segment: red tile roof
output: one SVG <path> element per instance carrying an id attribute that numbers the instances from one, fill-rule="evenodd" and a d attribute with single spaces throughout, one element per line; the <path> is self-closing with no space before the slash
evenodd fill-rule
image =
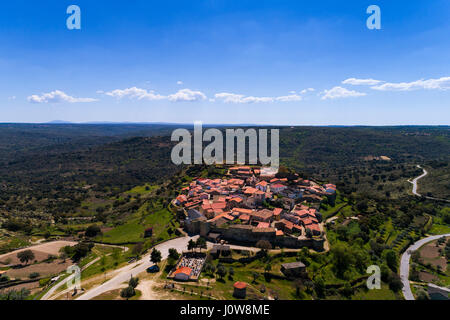
<path id="1" fill-rule="evenodd" d="M 315 231 L 319 231 L 320 233 L 321 229 L 320 231 L 320 226 L 317 224 L 311 224 L 309 225 L 308 226 L 307 224 L 306 229 L 310 229 Z"/>
<path id="2" fill-rule="evenodd" d="M 253 194 L 259 191 L 258 189 L 251 187 L 249 187 L 245 189 L 244 193 L 247 194 Z"/>
<path id="3" fill-rule="evenodd" d="M 273 211 L 274 215 L 276 216 L 280 215 L 283 209 L 279 208 L 274 208 Z"/>
<path id="4" fill-rule="evenodd" d="M 273 212 L 267 209 L 265 209 L 258 211 L 254 212 L 251 214 L 252 216 L 260 218 L 264 220 L 269 219 L 273 216 Z"/>
<path id="5" fill-rule="evenodd" d="M 269 228 L 270 226 L 270 224 L 266 222 L 260 222 L 257 226 L 257 228 Z"/>
<path id="6" fill-rule="evenodd" d="M 188 267 L 182 267 L 178 269 L 173 273 L 174 276 L 181 273 L 190 276 L 192 272 L 192 269 Z"/>
<path id="7" fill-rule="evenodd" d="M 280 220 L 280 223 L 284 224 L 285 228 L 290 229 L 292 229 L 294 224 L 291 222 L 285 219 L 281 219 L 283 220 Z"/>
<path id="8" fill-rule="evenodd" d="M 246 214 L 242 214 L 239 218 L 241 220 L 250 220 L 250 216 Z"/>
<path id="9" fill-rule="evenodd" d="M 246 288 L 247 286 L 248 285 L 244 282 L 237 282 L 234 284 L 234 288 L 241 290 Z"/>
<path id="10" fill-rule="evenodd" d="M 226 208 L 226 202 L 214 202 L 216 203 L 212 203 L 211 206 L 212 209 L 222 209 L 222 210 Z"/>
<path id="11" fill-rule="evenodd" d="M 223 218 L 228 219 L 226 220 L 233 221 L 235 218 L 234 217 L 228 214 L 224 214 L 226 215 L 223 215 Z"/>
<path id="12" fill-rule="evenodd" d="M 309 217 L 301 220 L 306 226 L 314 224 L 318 224 L 318 221 L 316 219 L 310 218 Z"/>
<path id="13" fill-rule="evenodd" d="M 253 211 L 251 209 L 239 208 L 233 208 L 233 210 L 231 211 L 238 212 L 244 214 L 251 214 Z"/>

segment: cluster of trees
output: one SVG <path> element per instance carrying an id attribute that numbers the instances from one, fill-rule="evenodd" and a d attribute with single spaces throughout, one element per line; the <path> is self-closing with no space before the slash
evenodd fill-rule
<path id="1" fill-rule="evenodd" d="M 153 249 L 151 253 L 150 260 L 152 262 L 155 264 L 156 264 L 160 263 L 162 259 L 162 255 L 160 251 L 156 249 Z"/>
<path id="2" fill-rule="evenodd" d="M 30 221 L 15 219 L 17 218 L 11 218 L 6 220 L 6 221 L 2 223 L 2 228 L 3 228 L 9 231 L 15 232 L 20 231 L 24 232 L 26 234 L 31 234 L 33 228 L 31 223 L 30 222 Z"/>
<path id="3" fill-rule="evenodd" d="M 88 255 L 91 251 L 94 246 L 94 244 L 89 242 L 81 242 L 74 246 L 66 246 L 60 249 L 60 257 L 65 259 L 65 258 L 69 257 L 70 258 L 75 262 L 77 262 Z"/>
<path id="4" fill-rule="evenodd" d="M 180 255 L 176 249 L 172 248 L 170 248 L 169 251 L 168 261 L 168 265 L 172 267 L 175 265 L 178 260 L 180 256 Z"/>
<path id="5" fill-rule="evenodd" d="M 187 247 L 189 251 L 193 251 L 196 249 L 205 249 L 207 248 L 207 244 L 205 239 L 201 237 L 200 237 L 195 241 L 191 239 L 188 243 L 188 245 Z"/>
<path id="6" fill-rule="evenodd" d="M 94 224 L 90 226 L 86 229 L 85 234 L 86 237 L 93 238 L 101 234 L 102 233 L 100 228 L 99 226 Z"/>
<path id="7" fill-rule="evenodd" d="M 148 182 L 157 183 L 177 172 L 179 168 L 167 160 L 172 144 L 169 136 L 165 137 L 139 138 L 127 139 L 107 144 L 99 138 L 99 144 L 92 148 L 78 148 L 50 146 L 40 152 L 31 154 L 24 152 L 19 160 L 11 161 L 0 167 L 0 173 L 3 181 L 7 188 L 1 190 L 2 194 L 0 206 L 7 210 L 30 211 L 44 211 L 56 216 L 62 213 L 74 212 L 89 195 L 91 190 L 98 193 L 113 196 L 138 185 Z M 87 184 L 91 185 L 90 190 L 80 187 Z"/>
<path id="8" fill-rule="evenodd" d="M 228 273 L 229 278 L 232 279 L 235 273 L 233 267 L 228 267 L 230 268 L 225 267 L 223 264 L 219 263 L 215 265 L 211 262 L 206 262 L 204 267 L 204 271 L 209 274 L 212 275 L 216 275 L 222 282 Z"/>
<path id="9" fill-rule="evenodd" d="M 21 262 L 22 263 L 28 264 L 28 262 L 33 260 L 35 259 L 35 255 L 34 255 L 33 251 L 29 250 L 25 250 L 18 253 L 17 252 L 17 257 Z"/>
<path id="10" fill-rule="evenodd" d="M 331 261 L 332 265 L 337 277 L 341 279 L 348 280 L 352 278 L 354 268 L 356 268 L 356 272 L 363 273 L 367 267 L 367 263 L 369 260 L 369 256 L 366 250 L 359 246 L 351 246 L 345 242 L 341 242 L 333 246 L 330 253 L 331 257 Z"/>
<path id="11" fill-rule="evenodd" d="M 11 290 L 5 293 L 0 293 L 0 301 L 8 301 L 6 300 L 13 301 L 11 300 L 18 301 L 22 301 L 27 299 L 30 295 L 30 291 L 26 289 L 22 289 L 20 290 Z"/>
<path id="12" fill-rule="evenodd" d="M 125 288 L 121 290 L 120 294 L 122 298 L 128 299 L 131 298 L 136 295 L 136 291 L 135 290 L 139 283 L 139 278 L 135 277 L 131 277 L 128 283 L 128 287 Z"/>

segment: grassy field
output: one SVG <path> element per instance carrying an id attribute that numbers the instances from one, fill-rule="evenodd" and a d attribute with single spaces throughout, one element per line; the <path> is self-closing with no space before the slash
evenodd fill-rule
<path id="1" fill-rule="evenodd" d="M 119 248 L 107 248 L 111 250 L 109 253 L 103 252 L 98 253 L 94 253 L 94 248 L 93 253 L 95 256 L 95 258 L 100 257 L 100 260 L 90 266 L 86 269 L 82 271 L 82 278 L 86 279 L 91 277 L 105 272 L 111 270 L 117 269 L 125 265 L 130 258 L 132 254 L 130 251 L 126 252 Z"/>
<path id="2" fill-rule="evenodd" d="M 153 237 L 158 241 L 168 240 L 176 236 L 173 233 L 169 234 L 169 229 L 171 225 L 173 229 L 177 227 L 177 224 L 171 224 L 174 221 L 172 213 L 166 209 L 161 207 L 154 209 L 148 209 L 147 205 L 143 205 L 125 224 L 116 227 L 97 238 L 98 241 L 116 244 L 123 243 L 130 243 L 145 242 L 144 233 L 145 229 L 150 227 L 153 228 Z"/>
<path id="3" fill-rule="evenodd" d="M 140 196 L 146 195 L 154 191 L 160 187 L 156 185 L 146 184 L 142 186 L 138 186 L 124 193 L 126 194 L 133 195 L 138 195 L 136 194 L 142 195 Z"/>
<path id="4" fill-rule="evenodd" d="M 380 290 L 376 290 L 360 289 L 351 297 L 351 300 L 397 300 L 401 299 L 400 295 L 395 293 L 390 290 L 386 284 L 382 284 L 381 288 Z"/>
<path id="5" fill-rule="evenodd" d="M 337 192 L 337 193 L 336 199 L 334 207 L 328 204 L 322 204 L 320 210 L 321 213 L 323 217 L 323 221 L 334 215 L 344 207 L 347 205 L 347 199 L 343 198 L 339 192 Z"/>
<path id="6" fill-rule="evenodd" d="M 14 250 L 19 248 L 26 247 L 30 245 L 30 238 L 26 236 L 18 235 L 20 236 L 5 237 L 7 236 L 0 237 L 0 254 L 6 253 Z"/>
<path id="7" fill-rule="evenodd" d="M 445 223 L 441 217 L 435 216 L 437 217 L 433 217 L 433 223 L 431 228 L 428 233 L 433 235 L 436 234 L 436 235 L 450 233 L 450 225 L 446 224 Z M 449 209 L 445 208 L 444 210 L 446 211 Z"/>

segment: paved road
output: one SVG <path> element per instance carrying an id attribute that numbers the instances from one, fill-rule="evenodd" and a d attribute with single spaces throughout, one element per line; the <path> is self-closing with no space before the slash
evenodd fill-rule
<path id="1" fill-rule="evenodd" d="M 133 277 L 143 272 L 154 263 L 150 262 L 150 253 L 139 260 L 139 261 L 124 267 L 118 270 L 118 274 L 101 285 L 90 290 L 79 297 L 75 300 L 89 300 L 106 292 L 119 288 L 123 283 L 128 281 L 133 275 Z M 155 248 L 160 251 L 162 255 L 162 259 L 166 259 L 168 256 L 168 252 L 170 248 L 174 248 L 180 251 L 186 250 L 188 242 L 192 239 L 197 240 L 198 236 L 192 237 L 184 237 L 171 240 L 158 245 Z"/>
<path id="2" fill-rule="evenodd" d="M 412 183 L 413 185 L 412 193 L 417 196 L 425 198 L 431 200 L 442 201 L 446 202 L 450 202 L 450 200 L 437 198 L 426 196 L 424 196 L 420 194 L 417 192 L 418 186 L 417 184 L 419 180 L 428 175 L 428 172 L 423 168 L 419 165 L 417 165 L 417 167 L 423 170 L 423 174 L 418 177 L 417 177 L 411 181 L 408 180 L 408 182 Z"/>
<path id="3" fill-rule="evenodd" d="M 401 258 L 400 267 L 400 276 L 403 283 L 403 288 L 402 290 L 405 300 L 415 300 L 411 290 L 409 279 L 409 275 L 410 265 L 411 254 L 422 246 L 427 243 L 438 239 L 442 237 L 450 237 L 450 232 L 449 234 L 437 235 L 428 237 L 420 240 L 415 243 L 407 249 L 404 253 Z"/>
<path id="4" fill-rule="evenodd" d="M 417 165 L 417 167 L 423 170 L 423 174 L 419 176 L 414 179 L 412 180 L 414 181 L 408 181 L 413 184 L 413 186 L 412 193 L 417 196 L 421 197 L 422 195 L 418 193 L 417 192 L 418 187 L 417 184 L 418 180 L 419 180 L 428 175 L 428 172 L 419 165 Z"/>
<path id="5" fill-rule="evenodd" d="M 56 291 L 58 289 L 62 286 L 65 285 L 74 278 L 76 274 L 73 274 L 71 275 L 59 282 L 50 289 L 40 300 L 52 300 L 52 298 L 50 298 Z M 100 256 L 84 266 L 81 271 L 85 270 L 87 268 L 95 263 L 101 259 Z"/>
<path id="6" fill-rule="evenodd" d="M 50 298 L 54 293 L 55 293 L 57 289 L 64 285 L 65 285 L 75 277 L 75 274 L 73 274 L 59 282 L 50 289 L 40 300 L 51 300 L 56 297 Z M 103 246 L 116 248 L 120 248 L 126 252 L 130 249 L 127 247 L 113 245 L 99 244 L 97 245 Z M 101 259 L 101 257 L 98 257 L 84 266 L 81 270 L 82 271 L 86 269 Z"/>

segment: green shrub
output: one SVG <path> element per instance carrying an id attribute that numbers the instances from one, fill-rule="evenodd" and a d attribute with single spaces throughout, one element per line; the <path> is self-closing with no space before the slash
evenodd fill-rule
<path id="1" fill-rule="evenodd" d="M 122 289 L 120 294 L 122 298 L 124 298 L 128 299 L 134 296 L 135 294 L 135 290 L 132 286 L 128 286 L 127 288 Z"/>
<path id="2" fill-rule="evenodd" d="M 50 278 L 46 278 L 44 279 L 40 279 L 39 282 L 39 286 L 41 287 L 45 287 L 49 283 L 51 279 Z"/>

